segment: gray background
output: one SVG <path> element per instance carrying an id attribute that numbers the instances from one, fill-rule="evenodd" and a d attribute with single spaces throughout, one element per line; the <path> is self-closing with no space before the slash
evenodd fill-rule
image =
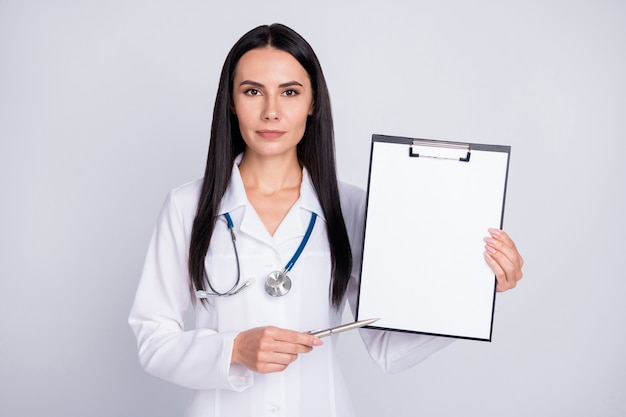
<path id="1" fill-rule="evenodd" d="M 144 374 L 138 365 L 134 339 L 126 321 L 154 221 L 167 190 L 202 175 L 218 74 L 227 51 L 239 36 L 256 25 L 278 21 L 290 25 L 310 41 L 323 64 L 331 92 L 336 124 L 338 161 L 341 179 L 365 187 L 371 133 L 512 145 L 512 156 L 505 224 L 526 259 L 525 278 L 515 291 L 497 296 L 493 343 L 459 341 L 415 368 L 398 375 L 384 375 L 368 358 L 355 332 L 342 338 L 340 354 L 360 416 L 431 416 L 626 416 L 625 268 L 626 114 L 626 3 L 618 1 L 353 1 L 282 2 L 136 1 L 0 1 L 0 188 L 2 195 L 0 227 L 0 416 L 181 416 L 189 394 L 185 390 Z"/>

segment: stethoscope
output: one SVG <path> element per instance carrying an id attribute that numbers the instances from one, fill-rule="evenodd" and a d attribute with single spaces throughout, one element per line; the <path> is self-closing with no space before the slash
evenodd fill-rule
<path id="1" fill-rule="evenodd" d="M 317 215 L 312 211 L 310 222 L 303 238 L 299 246 L 292 257 L 286 265 L 283 270 L 269 272 L 265 282 L 265 290 L 270 296 L 279 297 L 288 293 L 292 286 L 292 282 L 287 273 L 292 269 L 305 247 L 309 239 L 316 221 Z M 200 290 L 196 291 L 196 298 L 207 298 L 216 296 L 220 297 L 225 296 L 232 296 L 237 294 L 254 283 L 255 279 L 251 279 L 240 285 L 241 277 L 240 268 L 240 264 L 236 242 L 236 236 L 233 229 L 234 224 L 228 212 L 224 214 L 231 237 L 237 264 L 237 277 L 233 286 L 228 290 L 224 292 L 220 292 L 215 289 L 205 269 L 204 274 L 205 280 L 210 291 Z"/>

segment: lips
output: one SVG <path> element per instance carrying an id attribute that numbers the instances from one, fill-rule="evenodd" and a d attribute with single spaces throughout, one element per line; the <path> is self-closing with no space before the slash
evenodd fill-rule
<path id="1" fill-rule="evenodd" d="M 263 129 L 265 130 L 260 130 L 256 132 L 258 135 L 266 139 L 276 139 L 282 136 L 285 132 L 280 130 L 275 130 Z"/>

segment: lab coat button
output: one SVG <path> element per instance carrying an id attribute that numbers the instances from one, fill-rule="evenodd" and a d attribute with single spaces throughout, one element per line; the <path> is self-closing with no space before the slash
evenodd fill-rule
<path id="1" fill-rule="evenodd" d="M 278 413 L 279 411 L 280 410 L 278 406 L 273 405 L 268 407 L 268 411 L 271 413 Z"/>

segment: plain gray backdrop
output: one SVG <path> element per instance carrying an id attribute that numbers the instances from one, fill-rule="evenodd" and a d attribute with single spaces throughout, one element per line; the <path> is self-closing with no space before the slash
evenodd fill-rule
<path id="1" fill-rule="evenodd" d="M 624 262 L 626 255 L 626 3 L 619 1 L 269 1 L 0 1 L 0 415 L 5 416 L 182 416 L 189 392 L 143 373 L 138 363 L 134 338 L 126 322 L 156 216 L 168 189 L 202 176 L 218 75 L 227 51 L 244 32 L 260 24 L 283 22 L 301 33 L 317 51 L 330 86 L 335 122 L 340 179 L 366 187 L 371 134 L 375 133 L 513 146 L 504 224 L 526 259 L 525 277 L 516 290 L 498 296 L 492 343 L 458 341 L 420 365 L 399 375 L 384 375 L 369 359 L 356 332 L 341 337 L 340 356 L 360 416 L 626 416 L 626 277 Z"/>

